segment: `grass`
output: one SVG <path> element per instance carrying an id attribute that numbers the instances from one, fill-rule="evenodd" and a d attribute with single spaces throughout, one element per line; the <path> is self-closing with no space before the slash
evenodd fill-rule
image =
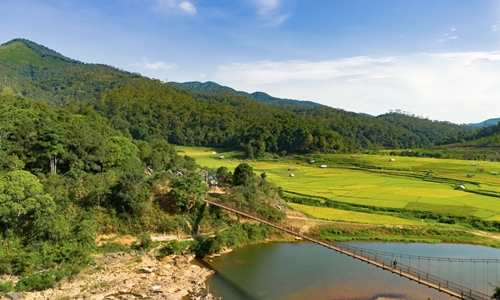
<path id="1" fill-rule="evenodd" d="M 318 155 L 298 156 L 289 159 L 279 158 L 272 158 L 265 161 L 245 161 L 253 167 L 256 174 L 266 172 L 268 180 L 281 187 L 286 191 L 312 197 L 319 197 L 349 203 L 377 207 L 408 209 L 461 216 L 472 216 L 487 220 L 500 221 L 500 178 L 489 173 L 500 168 L 500 164 L 496 162 L 468 161 L 464 160 L 404 157 L 396 157 L 394 162 L 389 162 L 389 155 L 359 155 L 331 154 L 329 155 Z M 232 171 L 241 161 L 241 154 L 237 152 L 227 152 L 220 149 L 212 149 L 197 147 L 176 147 L 185 154 L 194 157 L 200 165 L 212 168 L 225 166 Z M 349 218 L 354 222 L 364 222 L 365 215 L 353 215 Z M 499 197 L 487 196 L 467 191 L 488 191 Z M 466 191 L 454 189 L 456 184 L 466 185 Z M 326 164 L 328 168 L 320 168 L 321 164 Z M 477 171 L 478 168 L 484 168 L 484 172 Z M 471 179 L 466 174 L 475 174 Z M 218 159 L 222 154 L 225 159 Z M 314 165 L 308 162 L 313 159 Z M 212 151 L 218 152 L 212 155 Z M 293 173 L 294 177 L 289 176 Z"/>
<path id="2" fill-rule="evenodd" d="M 346 222 L 359 222 L 361 219 L 364 224 L 372 224 L 401 225 L 408 225 L 423 226 L 428 225 L 419 221 L 409 220 L 390 216 L 350 211 L 321 207 L 316 207 L 293 203 L 288 203 L 288 205 L 295 210 L 303 212 L 314 218 L 328 220 L 332 220 Z"/>

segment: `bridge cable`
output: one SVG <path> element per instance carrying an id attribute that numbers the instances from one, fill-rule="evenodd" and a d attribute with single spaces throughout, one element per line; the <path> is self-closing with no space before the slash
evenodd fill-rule
<path id="1" fill-rule="evenodd" d="M 441 267 L 440 269 L 441 266 L 440 261 L 438 258 L 437 269 L 438 273 L 437 277 L 441 277 L 440 271 L 441 273 Z"/>
<path id="2" fill-rule="evenodd" d="M 451 261 L 452 260 L 448 259 L 448 280 L 451 281 Z"/>
<path id="3" fill-rule="evenodd" d="M 487 290 L 487 283 L 489 283 L 489 271 L 488 262 L 486 262 L 486 274 L 485 289 L 485 294 Z"/>
<path id="4" fill-rule="evenodd" d="M 460 281 L 460 283 L 463 287 L 464 284 L 463 283 L 463 260 L 461 263 Z"/>

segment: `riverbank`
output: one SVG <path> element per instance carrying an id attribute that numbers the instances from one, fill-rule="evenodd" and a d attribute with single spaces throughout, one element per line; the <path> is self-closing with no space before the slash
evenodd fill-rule
<path id="1" fill-rule="evenodd" d="M 164 299 L 179 300 L 183 299 L 206 300 L 215 299 L 207 292 L 205 281 L 214 272 L 192 263 L 193 255 L 179 256 L 169 256 L 161 260 L 156 259 L 152 251 L 144 254 L 112 253 L 96 256 L 90 267 L 80 273 L 76 278 L 59 282 L 56 287 L 44 291 L 25 293 L 8 293 L 1 299 L 52 300 L 89 299 L 93 300 L 108 299 Z"/>
<path id="2" fill-rule="evenodd" d="M 91 265 L 72 280 L 64 280 L 58 283 L 56 287 L 41 292 L 23 293 L 15 293 L 1 299 L 25 299 L 29 300 L 54 299 L 58 300 L 81 299 L 135 299 L 139 298 L 156 299 L 215 299 L 208 293 L 205 281 L 213 272 L 208 265 L 197 265 L 192 263 L 193 256 L 168 256 L 161 260 L 157 259 L 154 250 L 147 253 L 134 252 L 128 253 L 110 253 L 102 255 L 96 255 Z M 367 240 L 372 240 L 367 233 L 373 231 L 379 239 L 387 241 L 392 239 L 397 242 L 413 240 L 409 235 L 413 233 L 417 239 L 422 237 L 406 227 L 394 227 L 334 222 L 307 218 L 302 213 L 286 209 L 287 217 L 283 224 L 292 226 L 302 233 L 314 232 L 325 226 L 336 229 L 333 236 L 343 236 L 348 239 Z M 470 236 L 474 236 L 477 243 L 479 237 L 483 242 L 475 244 L 488 244 L 485 240 L 498 242 L 498 235 L 494 233 L 483 232 L 479 233 L 470 231 Z M 161 236 L 151 236 L 153 241 L 162 242 L 179 238 L 175 236 Z M 111 239 L 130 247 L 134 238 L 115 238 Z M 272 241 L 293 242 L 293 237 L 286 235 L 279 237 Z M 222 253 L 207 258 L 208 262 L 231 249 L 223 249 Z M 16 282 L 15 278 L 4 278 Z M 399 231 L 395 236 L 393 230 Z M 430 242 L 427 236 L 426 242 Z M 107 241 L 112 238 L 106 237 Z M 357 234 L 358 231 L 364 234 Z"/>

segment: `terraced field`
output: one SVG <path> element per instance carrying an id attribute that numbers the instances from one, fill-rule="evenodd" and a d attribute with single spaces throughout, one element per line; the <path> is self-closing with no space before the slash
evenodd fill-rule
<path id="1" fill-rule="evenodd" d="M 315 155 L 287 160 L 276 158 L 265 161 L 247 161 L 257 174 L 266 172 L 268 180 L 281 187 L 286 192 L 305 196 L 328 199 L 348 203 L 389 208 L 401 208 L 464 216 L 475 216 L 482 219 L 500 221 L 500 175 L 490 174 L 500 169 L 500 163 L 492 162 L 406 157 L 391 157 L 384 155 Z M 232 170 L 242 161 L 237 152 L 226 152 L 215 149 L 192 147 L 177 147 L 178 151 L 195 158 L 200 165 L 212 168 L 224 166 Z M 457 185 L 463 185 L 466 190 L 456 189 Z M 305 212 L 307 208 L 295 208 Z M 360 221 L 366 218 L 359 214 Z M 494 196 L 482 195 L 486 193 Z"/>

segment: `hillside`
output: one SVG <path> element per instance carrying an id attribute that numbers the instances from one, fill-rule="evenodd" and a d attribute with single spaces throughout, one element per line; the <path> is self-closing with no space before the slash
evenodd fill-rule
<path id="1" fill-rule="evenodd" d="M 105 65 L 83 63 L 66 57 L 52 50 L 45 47 L 24 39 L 15 39 L 0 46 L 0 79 L 0 94 L 12 94 L 27 97 L 48 103 L 54 107 L 70 101 L 97 98 L 100 94 L 128 84 L 135 79 L 141 78 L 141 76 L 127 72 Z"/>
<path id="2" fill-rule="evenodd" d="M 466 124 L 469 126 L 479 128 L 491 126 L 498 124 L 499 121 L 500 123 L 500 118 L 492 118 L 479 123 L 474 123 Z"/>
<path id="3" fill-rule="evenodd" d="M 199 82 L 186 82 L 184 83 L 168 83 L 170 84 L 178 86 L 188 90 L 211 93 L 216 94 L 223 92 L 227 92 L 239 94 L 267 105 L 276 106 L 288 106 L 292 105 L 309 106 L 321 106 L 323 105 L 310 101 L 295 100 L 289 99 L 285 99 L 273 97 L 263 92 L 259 92 L 249 93 L 241 91 L 237 91 L 229 87 L 220 85 L 214 82 L 207 82 L 203 83 Z"/>
<path id="4" fill-rule="evenodd" d="M 447 122 L 438 122 L 398 113 L 392 113 L 375 117 L 364 114 L 359 114 L 318 104 L 313 102 L 274 98 L 264 93 L 258 92 L 250 94 L 243 92 L 211 82 L 189 82 L 185 83 L 171 83 L 184 89 L 199 92 L 203 92 L 215 95 L 243 95 L 265 104 L 282 107 L 282 109 L 290 111 L 303 117 L 310 123 L 336 131 L 345 139 L 350 149 L 411 148 L 422 148 L 440 144 L 444 138 L 461 136 L 474 131 L 474 129 L 464 125 L 458 125 Z"/>
<path id="5" fill-rule="evenodd" d="M 249 157 L 259 156 L 266 152 L 279 153 L 338 152 L 383 149 L 423 148 L 444 143 L 457 141 L 474 130 L 470 127 L 443 122 L 438 122 L 400 114 L 388 114 L 376 117 L 346 111 L 329 107 L 312 102 L 276 98 L 262 92 L 245 93 L 212 82 L 164 83 L 104 65 L 83 63 L 66 57 L 50 49 L 24 39 L 16 39 L 0 46 L 0 76 L 4 78 L 0 83 L 0 93 L 22 96 L 47 103 L 54 107 L 66 105 L 74 100 L 80 105 L 90 107 L 109 119 L 114 128 L 137 139 L 163 138 L 174 144 L 198 146 L 229 147 L 246 151 Z M 110 102 L 120 102 L 118 107 Z"/>
<path id="6" fill-rule="evenodd" d="M 266 152 L 283 154 L 292 153 L 325 152 L 345 151 L 345 142 L 339 134 L 330 129 L 309 123 L 293 113 L 263 104 L 234 93 L 223 93 L 216 95 L 200 92 L 188 91 L 154 81 L 144 81 L 115 90 L 89 103 L 90 107 L 109 119 L 115 128 L 131 135 L 134 139 L 149 140 L 156 138 L 164 139 L 173 144 L 182 145 L 220 147 L 244 150 L 248 157 L 260 157 Z"/>
<path id="7" fill-rule="evenodd" d="M 464 137 L 465 143 L 463 143 L 467 146 L 480 147 L 500 147 L 500 122 L 495 125 L 481 128 L 481 129 Z"/>

